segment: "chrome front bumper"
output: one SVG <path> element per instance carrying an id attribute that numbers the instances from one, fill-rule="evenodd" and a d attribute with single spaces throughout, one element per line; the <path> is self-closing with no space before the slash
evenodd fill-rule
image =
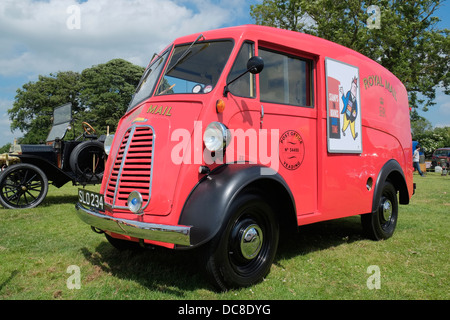
<path id="1" fill-rule="evenodd" d="M 88 209 L 77 203 L 75 206 L 78 217 L 85 223 L 101 230 L 108 231 L 133 237 L 140 239 L 144 239 L 170 243 L 187 246 L 190 246 L 190 231 L 191 227 L 187 226 L 177 226 L 156 224 L 148 223 L 125 219 L 115 218 L 93 210 Z"/>

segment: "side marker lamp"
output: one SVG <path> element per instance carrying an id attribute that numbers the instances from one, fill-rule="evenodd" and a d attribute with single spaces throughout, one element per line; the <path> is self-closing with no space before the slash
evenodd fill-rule
<path id="1" fill-rule="evenodd" d="M 216 109 L 217 113 L 223 113 L 223 112 L 225 109 L 225 102 L 221 99 L 220 99 L 216 101 Z"/>

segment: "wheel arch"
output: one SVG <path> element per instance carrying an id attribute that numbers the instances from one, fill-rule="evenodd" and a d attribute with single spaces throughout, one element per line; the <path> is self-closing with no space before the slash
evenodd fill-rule
<path id="1" fill-rule="evenodd" d="M 198 246 L 211 240 L 221 229 L 230 214 L 229 209 L 230 204 L 242 193 L 252 190 L 256 190 L 261 191 L 274 210 L 275 214 L 279 220 L 281 229 L 297 226 L 295 204 L 292 194 L 286 182 L 277 172 L 272 171 L 267 175 L 268 171 L 262 171 L 266 173 L 261 176 L 261 169 L 268 170 L 268 168 L 257 165 L 247 164 L 228 164 L 220 167 L 213 171 L 202 179 L 191 192 L 185 203 L 180 217 L 179 224 L 192 226 L 191 231 L 191 246 Z"/>
<path id="2" fill-rule="evenodd" d="M 261 178 L 248 184 L 241 192 L 247 192 L 245 191 L 254 189 L 261 190 L 266 199 L 273 209 L 279 221 L 281 230 L 280 234 L 284 234 L 284 231 L 296 231 L 298 226 L 297 223 L 295 201 L 288 186 L 274 179 Z"/>
<path id="3" fill-rule="evenodd" d="M 377 209 L 377 199 L 379 199 L 384 181 L 390 181 L 393 185 L 396 190 L 399 194 L 399 204 L 409 204 L 409 200 L 408 189 L 404 173 L 399 163 L 395 160 L 391 159 L 383 166 L 378 175 L 374 192 L 373 197 L 372 208 L 372 212 L 375 212 Z"/>

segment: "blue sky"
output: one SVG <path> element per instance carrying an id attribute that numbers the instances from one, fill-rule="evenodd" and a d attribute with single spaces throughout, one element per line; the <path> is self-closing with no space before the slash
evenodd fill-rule
<path id="1" fill-rule="evenodd" d="M 251 4 L 256 4 L 262 0 L 78 0 L 0 0 L 0 147 L 23 135 L 19 132 L 11 133 L 7 110 L 12 107 L 17 88 L 30 81 L 36 81 L 38 76 L 69 70 L 81 72 L 85 68 L 117 58 L 122 58 L 139 65 L 145 66 L 154 52 L 158 52 L 174 39 L 180 36 L 210 29 L 249 23 L 253 22 L 249 14 Z M 437 104 L 426 113 L 420 113 L 437 126 L 450 125 L 450 99 L 439 91 L 436 100 Z M 438 12 L 442 27 L 450 28 L 450 4 L 447 0 Z"/>

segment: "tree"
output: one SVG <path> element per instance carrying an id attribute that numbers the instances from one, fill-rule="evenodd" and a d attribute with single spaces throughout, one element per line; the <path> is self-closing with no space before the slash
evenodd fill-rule
<path id="1" fill-rule="evenodd" d="M 81 75 L 80 103 L 86 108 L 85 113 L 85 120 L 90 123 L 98 130 L 104 133 L 109 125 L 110 130 L 114 130 L 119 120 L 124 114 L 135 90 L 144 71 L 143 67 L 137 66 L 121 59 L 114 59 L 104 64 L 100 64 L 84 70 Z"/>
<path id="2" fill-rule="evenodd" d="M 4 145 L 5 146 L 0 147 L 0 155 L 6 153 L 8 153 L 10 149 L 11 145 L 11 143 L 8 143 Z"/>
<path id="3" fill-rule="evenodd" d="M 304 14 L 301 12 L 300 1 L 270 0 L 265 0 L 260 4 L 250 6 L 251 10 L 250 14 L 254 19 L 256 24 L 270 26 L 295 31 L 304 32 L 309 29 L 305 22 L 308 21 L 308 17 L 306 13 Z"/>
<path id="4" fill-rule="evenodd" d="M 419 132 L 412 139 L 419 142 L 425 155 L 427 159 L 431 158 L 432 154 L 436 149 L 450 146 L 450 127 L 445 127 L 441 128 L 436 128 Z"/>
<path id="5" fill-rule="evenodd" d="M 120 118 L 124 114 L 144 70 L 143 68 L 121 59 L 114 59 L 104 64 L 100 64 L 84 70 L 80 73 L 69 71 L 38 77 L 38 81 L 25 83 L 17 92 L 14 103 L 12 108 L 8 110 L 9 117 L 12 121 L 11 130 L 18 129 L 25 134 L 20 143 L 36 144 L 45 141 L 52 125 L 52 116 L 54 108 L 68 102 L 72 102 L 72 111 L 75 122 L 74 126 L 79 128 L 83 120 L 89 123 L 100 133 L 105 133 L 108 124 L 113 131 Z"/>
<path id="6" fill-rule="evenodd" d="M 60 72 L 46 76 L 39 76 L 37 82 L 28 82 L 15 92 L 17 92 L 12 108 L 8 110 L 8 114 L 11 121 L 11 132 L 18 128 L 21 132 L 25 133 L 21 143 L 28 143 L 33 144 L 45 141 L 51 127 L 53 110 L 56 107 L 68 102 L 72 102 L 72 107 L 75 112 L 79 111 L 80 107 L 78 103 L 78 98 L 80 74 L 69 70 L 68 72 Z"/>
<path id="7" fill-rule="evenodd" d="M 363 1 L 359 0 L 338 1 L 330 0 L 263 0 L 262 4 L 252 5 L 250 14 L 257 24 L 267 25 L 312 34 L 332 41 L 353 49 L 375 60 L 392 72 L 404 83 L 408 91 L 410 107 L 414 110 L 420 106 L 425 111 L 434 104 L 437 88 L 443 88 L 446 94 L 450 93 L 449 59 L 450 43 L 448 37 L 449 29 L 441 30 L 437 28 L 438 19 L 434 14 L 443 1 L 419 0 L 412 1 L 392 0 Z M 367 10 L 372 5 L 376 5 L 381 15 Z M 379 26 L 371 24 L 373 18 L 377 19 Z"/>
<path id="8" fill-rule="evenodd" d="M 416 110 L 412 110 L 410 114 L 412 140 L 418 140 L 421 134 L 422 134 L 427 131 L 431 131 L 432 129 L 432 125 L 430 121 L 429 121 L 425 118 L 419 115 Z"/>
<path id="9" fill-rule="evenodd" d="M 425 154 L 426 158 L 430 158 L 432 154 L 436 149 L 450 146 L 450 127 L 439 127 L 433 128 L 430 122 L 423 117 L 419 115 L 416 111 L 411 111 L 411 123 L 412 141 L 418 141 L 422 148 L 422 150 Z"/>

